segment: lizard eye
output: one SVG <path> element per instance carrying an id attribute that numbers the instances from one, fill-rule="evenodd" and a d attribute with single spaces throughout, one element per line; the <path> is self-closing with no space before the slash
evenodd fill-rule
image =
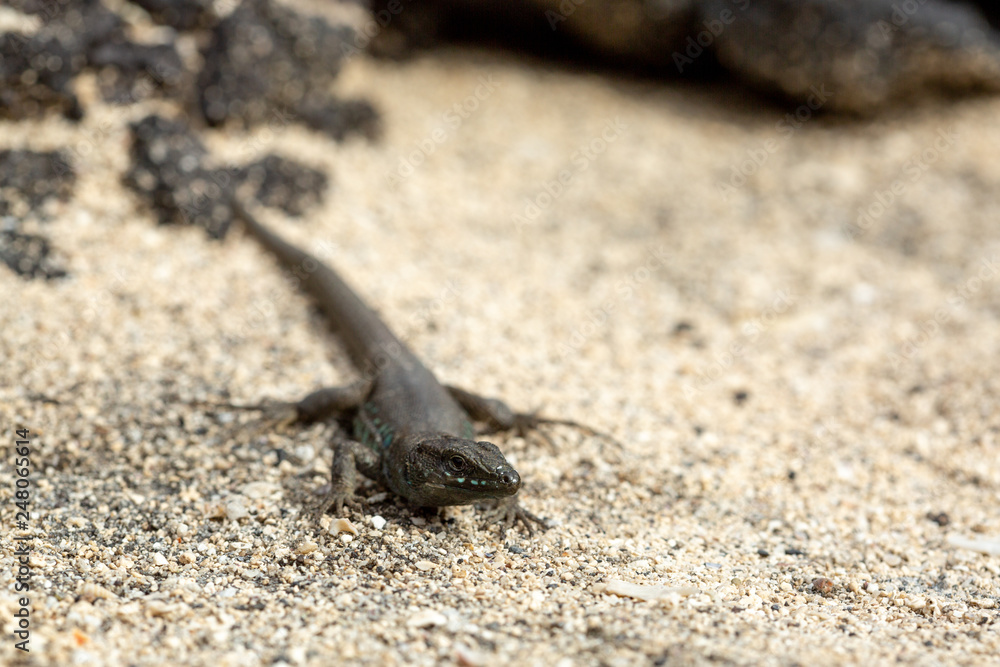
<path id="1" fill-rule="evenodd" d="M 449 467 L 455 472 L 462 472 L 466 467 L 466 462 L 464 458 L 458 455 L 452 455 L 448 461 Z"/>

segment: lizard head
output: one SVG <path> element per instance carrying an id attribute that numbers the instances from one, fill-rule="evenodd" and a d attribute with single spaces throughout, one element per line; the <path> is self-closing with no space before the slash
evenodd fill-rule
<path id="1" fill-rule="evenodd" d="M 437 434 L 412 434 L 405 440 L 410 440 L 407 450 L 404 480 L 409 492 L 406 496 L 418 505 L 435 506 L 469 504 L 483 500 L 514 496 L 522 485 L 519 475 L 493 443 Z"/>

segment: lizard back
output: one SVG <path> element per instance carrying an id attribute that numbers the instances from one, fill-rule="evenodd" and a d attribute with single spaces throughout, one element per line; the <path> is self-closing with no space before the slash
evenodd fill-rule
<path id="1" fill-rule="evenodd" d="M 299 280 L 303 290 L 311 296 L 323 312 L 330 327 L 341 341 L 353 363 L 364 375 L 374 378 L 374 386 L 364 409 L 378 429 L 380 442 L 374 442 L 369 431 L 365 430 L 363 439 L 368 446 L 385 447 L 401 433 L 437 433 L 466 438 L 473 437 L 473 428 L 465 413 L 434 375 L 340 277 L 335 271 L 310 254 L 290 244 L 261 224 L 240 205 L 234 205 L 249 232 Z"/>

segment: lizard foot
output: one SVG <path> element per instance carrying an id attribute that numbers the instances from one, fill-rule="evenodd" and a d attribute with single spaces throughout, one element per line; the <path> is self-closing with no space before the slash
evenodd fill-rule
<path id="1" fill-rule="evenodd" d="M 237 405 L 227 404 L 223 406 L 235 410 L 256 411 L 261 413 L 260 421 L 269 428 L 284 428 L 299 420 L 299 415 L 296 403 L 266 400 L 264 402 L 254 405 Z"/>
<path id="2" fill-rule="evenodd" d="M 543 530 L 550 526 L 547 521 L 523 508 L 514 498 L 498 501 L 495 508 L 486 514 L 488 524 L 497 521 L 501 523 L 500 530 L 502 539 L 506 537 L 507 531 L 516 524 L 521 524 L 529 537 L 534 536 L 534 528 L 532 524 L 537 524 Z"/>
<path id="3" fill-rule="evenodd" d="M 339 514 L 343 512 L 346 507 L 356 511 L 360 514 L 364 514 L 362 502 L 359 497 L 350 490 L 340 489 L 331 486 L 325 496 L 317 503 L 307 510 L 307 516 L 311 522 L 318 525 L 323 516 L 332 508 Z"/>

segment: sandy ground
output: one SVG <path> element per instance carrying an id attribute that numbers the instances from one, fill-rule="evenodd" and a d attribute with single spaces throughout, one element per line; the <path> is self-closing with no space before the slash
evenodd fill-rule
<path id="1" fill-rule="evenodd" d="M 125 122 L 162 107 L 153 102 L 122 110 L 93 103 L 83 123 L 0 124 L 0 148 L 72 146 L 80 176 L 74 200 L 53 206 L 49 233 L 73 276 L 62 282 L 29 282 L 0 270 L 0 413 L 5 451 L 2 502 L 2 660 L 40 664 L 467 664 L 984 664 L 1000 653 L 1000 479 L 997 359 L 1000 306 L 1000 98 L 934 103 L 856 123 L 814 117 L 811 110 L 758 105 L 726 90 L 621 82 L 466 51 L 397 64 L 354 60 L 341 78 L 342 91 L 371 98 L 385 114 L 384 139 L 337 144 L 294 126 L 207 138 L 221 158 L 245 161 L 272 150 L 329 170 L 334 186 L 324 206 L 297 223 L 269 213 L 265 220 L 336 265 L 445 381 L 608 431 L 623 445 L 561 427 L 551 430 L 555 449 L 538 438 L 496 438 L 526 480 L 522 502 L 554 525 L 531 539 L 517 531 L 503 540 L 471 507 L 436 515 L 409 509 L 367 484 L 368 516 L 351 515 L 357 534 L 313 531 L 301 515 L 324 480 L 329 432 L 321 426 L 260 431 L 254 416 L 187 404 L 191 400 L 295 399 L 320 385 L 346 382 L 354 372 L 308 303 L 284 284 L 275 265 L 242 234 L 216 243 L 194 228 L 158 227 L 118 181 L 128 161 Z M 14 427 L 31 430 L 30 654 L 14 650 Z"/>

